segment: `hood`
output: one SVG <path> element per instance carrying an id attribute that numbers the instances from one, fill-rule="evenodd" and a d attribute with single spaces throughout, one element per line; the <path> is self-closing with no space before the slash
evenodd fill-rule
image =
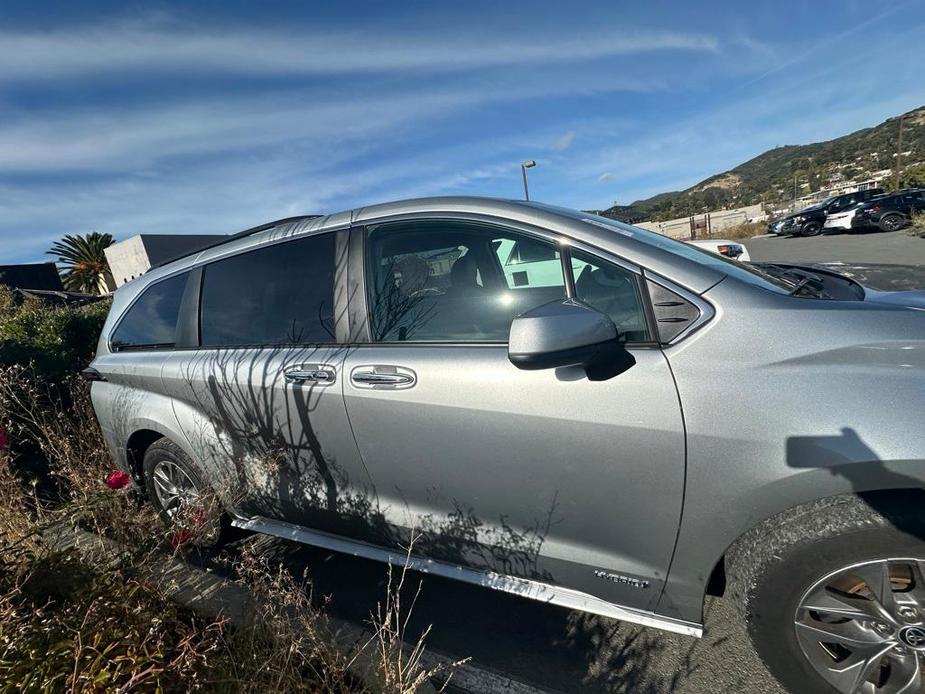
<path id="1" fill-rule="evenodd" d="M 856 281 L 868 290 L 875 290 L 879 292 L 907 293 L 925 289 L 925 266 L 876 263 L 854 263 L 826 262 L 809 264 L 805 267 L 816 267 L 838 273 Z"/>
<path id="2" fill-rule="evenodd" d="M 865 301 L 870 301 L 878 303 L 885 303 L 925 311 L 925 290 L 901 291 L 886 292 L 870 289 L 865 289 Z"/>

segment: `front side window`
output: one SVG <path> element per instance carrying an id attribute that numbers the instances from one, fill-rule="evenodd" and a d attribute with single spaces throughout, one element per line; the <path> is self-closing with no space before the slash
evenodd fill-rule
<path id="1" fill-rule="evenodd" d="M 145 290 L 131 306 L 113 333 L 111 344 L 114 350 L 171 348 L 175 345 L 177 323 L 182 298 L 189 273 L 186 272 L 153 284 Z"/>
<path id="2" fill-rule="evenodd" d="M 335 341 L 333 310 L 335 258 L 335 233 L 326 233 L 257 249 L 208 264 L 203 269 L 200 322 L 201 342 L 203 346 L 245 346 L 330 343 Z"/>
<path id="3" fill-rule="evenodd" d="M 643 301 L 635 274 L 623 268 L 578 250 L 573 250 L 571 255 L 576 294 L 577 298 L 610 317 L 621 334 L 630 342 L 646 341 L 650 339 L 647 328 Z"/>
<path id="4" fill-rule="evenodd" d="M 448 221 L 385 224 L 372 228 L 369 233 L 367 251 L 367 283 L 373 336 L 376 341 L 507 341 L 511 320 L 520 313 L 566 295 L 557 246 L 547 241 L 488 225 Z M 541 256 L 553 260 L 506 264 L 519 243 L 542 248 Z"/>
<path id="5" fill-rule="evenodd" d="M 376 341 L 395 342 L 438 341 L 507 342 L 513 317 L 567 295 L 559 246 L 545 239 L 484 224 L 448 221 L 386 224 L 370 229 L 367 250 L 367 284 L 373 336 Z M 637 280 L 631 272 L 581 252 L 572 251 L 572 269 L 578 297 L 611 317 L 629 341 L 648 340 L 644 310 Z"/>

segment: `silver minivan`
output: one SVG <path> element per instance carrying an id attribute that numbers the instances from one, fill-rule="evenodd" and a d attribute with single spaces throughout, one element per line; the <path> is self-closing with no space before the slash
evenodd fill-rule
<path id="1" fill-rule="evenodd" d="M 91 369 L 93 403 L 113 456 L 171 523 L 193 519 L 210 529 L 200 541 L 216 542 L 230 525 L 388 562 L 404 562 L 406 542 L 414 535 L 411 567 L 534 599 L 699 637 L 704 597 L 709 591 L 733 600 L 760 655 L 780 680 L 797 691 L 901 691 L 920 686 L 925 643 L 925 528 L 921 506 L 925 466 L 925 314 L 915 307 L 866 301 L 863 287 L 833 274 L 799 277 L 733 261 L 637 228 L 586 213 L 523 202 L 449 197 L 390 203 L 327 216 L 281 220 L 229 237 L 228 241 L 158 267 L 118 290 Z M 207 497 L 219 499 L 220 512 L 204 512 Z"/>

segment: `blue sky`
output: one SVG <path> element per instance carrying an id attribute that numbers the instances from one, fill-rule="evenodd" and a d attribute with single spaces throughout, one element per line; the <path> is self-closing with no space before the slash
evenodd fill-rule
<path id="1" fill-rule="evenodd" d="M 49 244 L 67 232 L 107 231 L 120 240 L 137 233 L 229 233 L 282 216 L 338 210 L 390 199 L 439 194 L 468 194 L 520 197 L 520 161 L 532 157 L 531 196 L 544 202 L 593 209 L 691 185 L 777 145 L 829 139 L 925 104 L 925 1 L 633 2 L 345 2 L 49 3 L 5 1 L 0 6 L 0 263 L 42 261 Z"/>

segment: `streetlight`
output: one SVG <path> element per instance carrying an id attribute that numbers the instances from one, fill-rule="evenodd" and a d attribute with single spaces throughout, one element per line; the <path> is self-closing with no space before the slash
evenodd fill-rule
<path id="1" fill-rule="evenodd" d="M 529 201 L 528 183 L 527 176 L 527 169 L 532 168 L 536 166 L 536 162 L 533 160 L 528 160 L 521 163 L 523 181 L 524 191 L 525 200 Z"/>

